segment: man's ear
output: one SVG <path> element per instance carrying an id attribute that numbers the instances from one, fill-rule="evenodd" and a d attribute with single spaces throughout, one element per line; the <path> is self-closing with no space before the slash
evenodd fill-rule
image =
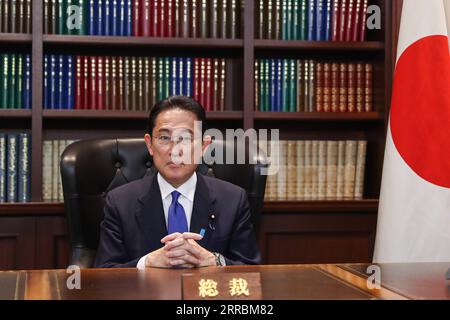
<path id="1" fill-rule="evenodd" d="M 144 139 L 147 147 L 147 149 L 151 156 L 153 156 L 152 141 L 151 137 L 148 133 L 144 135 Z"/>
<path id="2" fill-rule="evenodd" d="M 202 147 L 202 151 L 206 151 L 204 150 L 212 143 L 212 139 L 211 136 L 207 135 L 203 138 Z"/>

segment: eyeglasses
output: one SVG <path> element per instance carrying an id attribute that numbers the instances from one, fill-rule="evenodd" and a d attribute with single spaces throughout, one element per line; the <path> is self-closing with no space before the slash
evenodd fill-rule
<path id="1" fill-rule="evenodd" d="M 176 144 L 186 145 L 190 145 L 192 143 L 193 139 L 192 135 L 190 134 L 184 134 L 182 135 L 174 136 L 164 135 L 154 136 L 154 137 L 159 145 L 166 146 L 173 142 Z"/>

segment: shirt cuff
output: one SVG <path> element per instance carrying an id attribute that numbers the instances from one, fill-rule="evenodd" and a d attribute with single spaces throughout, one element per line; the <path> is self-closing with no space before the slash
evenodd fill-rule
<path id="1" fill-rule="evenodd" d="M 146 255 L 142 257 L 141 257 L 137 264 L 136 268 L 140 270 L 144 270 L 146 269 L 145 262 L 147 255 Z"/>

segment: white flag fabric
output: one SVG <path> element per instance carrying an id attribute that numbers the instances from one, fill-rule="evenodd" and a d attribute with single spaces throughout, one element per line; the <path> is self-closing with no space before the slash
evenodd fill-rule
<path id="1" fill-rule="evenodd" d="M 397 57 L 383 169 L 375 249 L 373 260 L 379 263 L 404 262 L 450 262 L 450 58 L 447 26 L 443 0 L 404 0 Z"/>

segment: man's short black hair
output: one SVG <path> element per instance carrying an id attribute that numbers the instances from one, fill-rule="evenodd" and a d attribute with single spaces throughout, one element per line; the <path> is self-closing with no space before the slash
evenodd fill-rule
<path id="1" fill-rule="evenodd" d="M 206 129 L 206 114 L 204 109 L 197 101 L 190 97 L 184 96 L 171 96 L 156 103 L 151 110 L 149 116 L 147 127 L 147 133 L 151 135 L 155 125 L 157 117 L 161 112 L 172 109 L 179 109 L 191 112 L 195 114 L 197 118 L 197 120 L 202 122 L 202 135 Z"/>

